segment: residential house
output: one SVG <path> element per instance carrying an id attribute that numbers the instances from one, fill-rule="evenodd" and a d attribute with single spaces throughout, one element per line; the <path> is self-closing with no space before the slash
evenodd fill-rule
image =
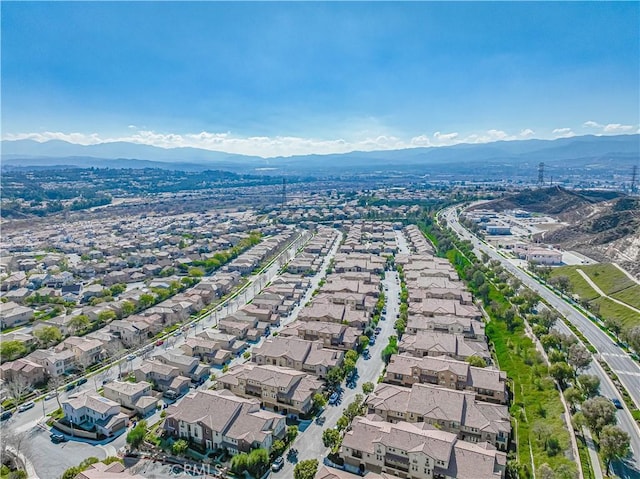
<path id="1" fill-rule="evenodd" d="M 309 413 L 313 407 L 312 400 L 313 395 L 321 389 L 323 385 L 322 381 L 312 377 L 301 371 L 270 365 L 258 365 L 250 363 L 246 363 L 232 367 L 229 371 L 218 378 L 216 384 L 218 389 L 227 389 L 242 397 L 256 397 L 260 398 L 265 408 L 293 416 Z"/>
<path id="2" fill-rule="evenodd" d="M 320 321 L 295 321 L 279 332 L 279 336 L 297 336 L 303 339 L 314 341 L 319 340 L 323 342 L 324 347 L 345 350 L 356 349 L 361 332 L 359 329 L 339 323 L 326 322 Z"/>
<path id="3" fill-rule="evenodd" d="M 28 322 L 34 318 L 34 311 L 30 307 L 22 306 L 12 301 L 4 303 L 0 303 L 0 328 L 4 329 L 17 326 Z"/>
<path id="4" fill-rule="evenodd" d="M 333 349 L 324 348 L 322 341 L 309 341 L 294 337 L 275 336 L 266 340 L 252 351 L 252 361 L 259 365 L 268 364 L 289 368 L 314 374 L 321 378 L 325 377 L 329 369 L 341 365 L 344 356 L 344 352 Z"/>
<path id="5" fill-rule="evenodd" d="M 38 384 L 44 382 L 47 376 L 47 371 L 45 367 L 27 357 L 4 363 L 0 367 L 0 378 L 7 382 L 18 381 L 22 381 L 26 385 L 33 387 Z"/>
<path id="6" fill-rule="evenodd" d="M 356 417 L 352 423 L 351 430 L 345 434 L 339 454 L 344 460 L 346 469 L 355 472 L 365 473 L 369 471 L 377 474 L 390 473 L 408 479 L 503 479 L 505 475 L 506 461 L 506 453 L 498 451 L 488 443 L 475 444 L 457 439 L 455 434 L 436 429 L 425 423 L 415 423 L 401 422 L 394 424 L 382 421 L 373 417 Z"/>
<path id="7" fill-rule="evenodd" d="M 72 350 L 68 349 L 57 351 L 54 349 L 49 349 L 45 350 L 41 349 L 33 352 L 27 356 L 27 358 L 41 365 L 47 369 L 49 376 L 53 377 L 57 377 L 69 372 L 77 368 L 76 356 Z"/>
<path id="8" fill-rule="evenodd" d="M 96 393 L 87 391 L 70 397 L 61 402 L 63 411 L 66 419 L 76 427 L 89 431 L 94 430 L 107 437 L 111 437 L 123 429 L 127 427 L 129 421 L 127 415 L 121 412 L 120 404 Z"/>
<path id="9" fill-rule="evenodd" d="M 152 384 L 154 389 L 163 392 L 172 391 L 178 394 L 183 394 L 187 392 L 189 388 L 190 378 L 181 375 L 178 367 L 173 366 L 154 360 L 144 360 L 140 366 L 133 371 L 136 381 L 146 381 Z"/>
<path id="10" fill-rule="evenodd" d="M 410 388 L 381 383 L 367 400 L 368 414 L 375 414 L 390 422 L 406 421 L 412 423 L 426 422 L 441 430 L 456 433 L 460 439 L 472 442 L 489 442 L 502 452 L 507 450 L 511 429 L 508 406 L 477 401 L 474 393 L 442 388 L 425 384 L 415 384 Z"/>
<path id="11" fill-rule="evenodd" d="M 116 402 L 125 408 L 134 411 L 138 414 L 143 417 L 155 411 L 158 403 L 158 399 L 152 395 L 152 384 L 145 381 L 134 383 L 126 381 L 112 381 L 107 383 L 103 387 L 103 393 L 104 397 Z"/>
<path id="12" fill-rule="evenodd" d="M 466 318 L 455 316 L 439 316 L 427 317 L 419 315 L 409 315 L 406 328 L 406 334 L 417 334 L 418 331 L 432 331 L 451 334 L 459 334 L 470 340 L 486 341 L 484 323 L 470 318 Z"/>
<path id="13" fill-rule="evenodd" d="M 445 333 L 441 333 L 429 331 L 419 331 L 414 335 L 408 334 L 404 335 L 398 345 L 400 353 L 407 353 L 416 357 L 433 356 L 440 356 L 444 355 L 459 360 L 465 360 L 472 356 L 477 356 L 488 362 L 491 360 L 487 345 L 481 341 L 470 341 L 465 339 L 464 336 Z"/>
<path id="14" fill-rule="evenodd" d="M 200 364 L 198 358 L 182 354 L 178 354 L 168 351 L 154 357 L 154 359 L 164 364 L 178 368 L 181 375 L 189 378 L 194 382 L 200 382 L 206 380 L 209 376 L 209 369 L 207 366 Z"/>
<path id="15" fill-rule="evenodd" d="M 211 390 L 191 392 L 184 398 L 179 406 L 170 406 L 167 410 L 167 414 L 163 427 L 171 436 L 186 439 L 202 446 L 207 450 L 216 450 L 225 449 L 232 455 L 258 448 L 269 450 L 276 439 L 282 439 L 286 433 L 286 418 L 276 413 L 260 409 L 260 400 L 241 398 L 226 390 L 211 391 Z"/>
<path id="16" fill-rule="evenodd" d="M 505 372 L 492 368 L 484 368 L 472 366 L 465 361 L 458 361 L 445 356 L 435 357 L 425 357 L 419 358 L 402 354 L 391 356 L 384 378 L 384 382 L 409 387 L 417 383 L 430 384 L 451 389 L 472 391 L 476 394 L 476 399 L 501 404 L 507 404 L 508 400 L 507 383 L 507 377 Z"/>

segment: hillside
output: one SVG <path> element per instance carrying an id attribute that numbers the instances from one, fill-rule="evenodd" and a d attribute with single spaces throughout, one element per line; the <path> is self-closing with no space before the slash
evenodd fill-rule
<path id="1" fill-rule="evenodd" d="M 513 209 L 524 209 L 531 212 L 540 213 L 557 216 L 563 220 L 573 220 L 575 216 L 582 217 L 582 211 L 595 204 L 618 198 L 622 195 L 616 192 L 588 190 L 582 191 L 576 191 L 568 190 L 559 186 L 554 187 L 525 190 L 514 195 L 477 206 L 475 208 L 486 208 L 501 211 Z"/>
<path id="2" fill-rule="evenodd" d="M 612 261 L 618 263 L 637 277 L 640 277 L 640 199 L 624 197 L 594 205 L 587 205 L 575 213 L 581 213 L 582 219 L 574 222 L 565 227 L 549 233 L 545 237 L 545 241 L 553 244 L 557 244 L 566 249 L 574 249 L 594 258 L 604 261 Z"/>

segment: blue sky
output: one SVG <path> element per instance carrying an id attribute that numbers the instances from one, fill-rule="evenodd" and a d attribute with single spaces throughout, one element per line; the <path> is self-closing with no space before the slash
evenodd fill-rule
<path id="1" fill-rule="evenodd" d="M 504 139 L 551 138 L 570 135 L 636 133 L 640 123 L 640 6 L 639 2 L 503 3 L 350 3 L 68 2 L 2 2 L 2 138 L 64 139 L 80 143 L 121 140 L 165 146 L 193 146 L 266 156 L 435 145 Z"/>

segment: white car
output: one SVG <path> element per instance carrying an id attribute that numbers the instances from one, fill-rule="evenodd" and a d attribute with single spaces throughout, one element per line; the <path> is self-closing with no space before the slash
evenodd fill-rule
<path id="1" fill-rule="evenodd" d="M 30 401 L 23 404 L 18 407 L 18 412 L 23 412 L 34 407 L 35 405 L 36 404 L 32 401 Z"/>

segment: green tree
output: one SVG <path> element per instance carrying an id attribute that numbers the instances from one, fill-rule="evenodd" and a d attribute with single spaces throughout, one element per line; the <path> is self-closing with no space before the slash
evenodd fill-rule
<path id="1" fill-rule="evenodd" d="M 369 343 L 370 340 L 368 336 L 364 335 L 361 335 L 358 342 L 360 350 L 363 350 L 368 347 Z"/>
<path id="2" fill-rule="evenodd" d="M 582 405 L 582 412 L 586 422 L 590 429 L 599 437 L 600 433 L 605 426 L 616 424 L 616 408 L 607 398 L 601 397 L 596 397 L 585 401 Z"/>
<path id="3" fill-rule="evenodd" d="M 290 443 L 294 441 L 298 434 L 298 427 L 294 425 L 292 425 L 287 427 L 287 435 L 286 433 L 287 441 Z"/>
<path id="4" fill-rule="evenodd" d="M 149 293 L 145 293 L 140 296 L 138 303 L 141 310 L 149 307 L 155 303 L 155 299 L 156 299 L 154 295 Z"/>
<path id="5" fill-rule="evenodd" d="M 280 440 L 275 440 L 272 444 L 271 450 L 271 454 L 275 457 L 279 456 L 283 453 L 286 448 L 286 445 L 284 441 Z"/>
<path id="6" fill-rule="evenodd" d="M 177 455 L 181 455 L 185 453 L 187 451 L 188 447 L 188 443 L 185 439 L 180 439 L 173 443 L 172 448 L 172 452 Z"/>
<path id="7" fill-rule="evenodd" d="M 362 389 L 364 394 L 370 394 L 374 389 L 374 384 L 371 382 L 365 382 L 364 384 L 363 382 Z"/>
<path id="8" fill-rule="evenodd" d="M 594 375 L 583 374 L 577 377 L 577 381 L 586 398 L 593 398 L 599 394 L 600 384 L 600 379 Z"/>
<path id="9" fill-rule="evenodd" d="M 570 365 L 565 362 L 557 362 L 552 364 L 549 370 L 551 375 L 559 384 L 562 389 L 565 389 L 568 380 L 574 376 L 574 370 Z"/>
<path id="10" fill-rule="evenodd" d="M 323 431 L 322 437 L 323 443 L 325 447 L 332 448 L 338 444 L 340 440 L 340 434 L 338 430 L 331 428 Z"/>
<path id="11" fill-rule="evenodd" d="M 126 300 L 128 301 L 123 301 L 121 304 L 123 317 L 126 317 L 134 313 L 135 309 L 135 306 L 133 302 Z"/>
<path id="12" fill-rule="evenodd" d="M 623 458 L 629 453 L 630 439 L 629 434 L 618 427 L 613 425 L 607 425 L 602 428 L 599 438 L 600 451 L 605 462 L 606 473 L 608 476 L 611 464 L 614 460 Z"/>
<path id="13" fill-rule="evenodd" d="M 269 455 L 266 449 L 259 448 L 253 450 L 248 454 L 247 463 L 247 469 L 253 477 L 261 477 L 265 473 L 267 468 L 269 464 Z"/>
<path id="14" fill-rule="evenodd" d="M 294 479 L 314 479 L 318 469 L 318 459 L 310 459 L 308 460 L 304 460 L 297 463 L 294 469 Z"/>
<path id="15" fill-rule="evenodd" d="M 313 407 L 317 410 L 322 408 L 326 405 L 327 401 L 324 395 L 318 392 L 313 395 L 312 399 Z"/>
<path id="16" fill-rule="evenodd" d="M 145 420 L 140 420 L 134 428 L 130 430 L 126 437 L 126 441 L 133 449 L 137 449 L 144 440 L 147 430 L 147 424 Z"/>
<path id="17" fill-rule="evenodd" d="M 472 366 L 479 367 L 483 368 L 487 366 L 486 360 L 481 357 L 477 356 L 470 356 L 467 358 L 467 362 Z"/>
<path id="18" fill-rule="evenodd" d="M 565 397 L 568 403 L 573 407 L 580 404 L 584 400 L 584 396 L 582 391 L 575 387 L 568 387 L 564 392 Z"/>
<path id="19" fill-rule="evenodd" d="M 344 377 L 344 373 L 340 367 L 334 367 L 329 369 L 326 376 L 326 381 L 329 386 L 335 386 L 341 383 Z"/>
<path id="20" fill-rule="evenodd" d="M 63 338 L 62 334 L 59 329 L 54 326 L 45 326 L 44 328 L 34 331 L 33 334 L 45 348 L 51 344 L 56 344 L 60 342 Z"/>
<path id="21" fill-rule="evenodd" d="M 2 341 L 0 344 L 0 355 L 3 361 L 9 361 L 23 356 L 27 354 L 28 350 L 22 342 L 15 340 L 9 341 Z"/>
<path id="22" fill-rule="evenodd" d="M 98 321 L 102 323 L 104 323 L 113 320 L 117 317 L 115 312 L 111 310 L 105 310 L 98 313 Z"/>
<path id="23" fill-rule="evenodd" d="M 237 474 L 241 474 L 247 470 L 248 464 L 248 455 L 245 453 L 241 453 L 232 457 L 231 462 L 231 466 L 230 464 L 231 471 Z"/>
<path id="24" fill-rule="evenodd" d="M 205 273 L 201 268 L 197 267 L 193 267 L 188 269 L 188 274 L 191 277 L 200 277 L 204 276 Z"/>
<path id="25" fill-rule="evenodd" d="M 336 425 L 339 431 L 340 430 L 344 430 L 349 424 L 349 418 L 344 415 L 342 415 L 337 421 Z"/>
<path id="26" fill-rule="evenodd" d="M 575 343 L 570 346 L 567 353 L 567 361 L 577 372 L 588 367 L 592 360 L 592 355 L 583 345 L 579 343 Z"/>
<path id="27" fill-rule="evenodd" d="M 82 331 L 89 327 L 91 323 L 88 316 L 84 314 L 79 314 L 70 319 L 68 323 L 68 327 L 72 332 L 72 334 L 76 334 L 80 331 Z"/>
<path id="28" fill-rule="evenodd" d="M 344 358 L 345 361 L 351 361 L 355 364 L 358 358 L 358 354 L 353 350 L 350 350 L 346 352 Z"/>

